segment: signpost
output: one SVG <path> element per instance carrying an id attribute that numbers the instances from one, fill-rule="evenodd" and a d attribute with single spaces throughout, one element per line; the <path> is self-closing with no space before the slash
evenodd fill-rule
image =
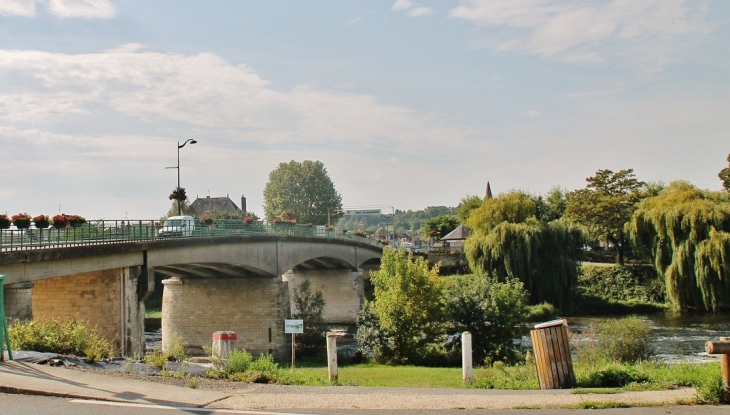
<path id="1" fill-rule="evenodd" d="M 291 364 L 292 370 L 295 366 L 295 334 L 303 334 L 304 323 L 303 325 L 303 320 L 299 319 L 285 319 L 285 333 L 292 333 L 292 362 Z"/>

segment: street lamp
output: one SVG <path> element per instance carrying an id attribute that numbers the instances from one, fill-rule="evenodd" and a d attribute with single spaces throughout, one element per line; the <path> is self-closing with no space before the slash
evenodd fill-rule
<path id="1" fill-rule="evenodd" d="M 197 143 L 197 141 L 191 138 L 181 144 L 178 141 L 177 150 L 177 167 L 167 167 L 167 169 L 177 169 L 177 189 L 179 192 L 180 186 L 180 149 L 184 147 L 186 144 L 190 143 L 191 145 Z M 182 200 L 178 199 L 178 215 L 182 215 L 181 208 L 181 201 Z"/>

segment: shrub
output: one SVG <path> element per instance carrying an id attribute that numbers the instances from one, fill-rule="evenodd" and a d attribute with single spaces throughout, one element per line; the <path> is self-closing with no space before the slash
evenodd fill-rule
<path id="1" fill-rule="evenodd" d="M 146 355 L 144 359 L 148 365 L 162 369 L 165 365 L 168 359 L 166 354 L 165 354 L 159 349 L 155 349 L 152 354 Z"/>
<path id="2" fill-rule="evenodd" d="M 231 352 L 228 357 L 223 366 L 222 370 L 225 374 L 230 375 L 237 373 L 242 373 L 248 370 L 253 360 L 253 358 L 251 354 L 245 350 L 242 349 L 238 350 L 238 349 Z"/>
<path id="3" fill-rule="evenodd" d="M 91 360 L 97 360 L 110 355 L 113 349 L 111 343 L 104 339 L 94 330 L 86 327 L 86 323 L 80 316 L 76 315 L 65 319 L 40 319 L 23 322 L 19 321 L 12 322 L 8 328 L 10 339 L 14 349 L 86 356 Z"/>
<path id="4" fill-rule="evenodd" d="M 519 354 L 515 348 L 513 340 L 521 335 L 523 330 L 521 323 L 525 321 L 528 295 L 522 283 L 516 279 L 509 279 L 503 283 L 490 278 L 480 277 L 460 278 L 448 289 L 445 310 L 446 321 L 452 322 L 452 329 L 448 331 L 452 340 L 449 345 L 460 352 L 461 348 L 460 334 L 464 331 L 469 331 L 472 336 L 473 361 L 502 361 L 515 362 L 520 359 Z"/>
<path id="5" fill-rule="evenodd" d="M 552 320 L 557 318 L 559 314 L 558 310 L 551 304 L 546 302 L 540 304 L 532 305 L 527 306 L 526 313 L 526 321 L 535 322 L 540 322 Z"/>
<path id="6" fill-rule="evenodd" d="M 252 362 L 249 367 L 249 371 L 254 371 L 268 373 L 272 374 L 276 373 L 279 369 L 278 364 L 274 362 L 273 356 L 269 354 L 261 354 L 259 358 Z"/>
<path id="7" fill-rule="evenodd" d="M 604 301 L 623 302 L 663 303 L 665 299 L 665 283 L 651 266 L 596 266 L 582 265 L 576 290 L 581 299 L 600 299 Z"/>
<path id="8" fill-rule="evenodd" d="M 649 358 L 655 352 L 650 348 L 651 333 L 651 329 L 646 322 L 636 317 L 631 317 L 622 319 L 613 319 L 602 322 L 598 327 L 598 347 L 600 355 L 609 360 L 619 362 L 632 363 Z"/>
<path id="9" fill-rule="evenodd" d="M 168 350 L 166 354 L 167 357 L 176 361 L 182 361 L 187 360 L 188 356 L 186 352 L 187 344 L 178 333 L 172 333 Z"/>

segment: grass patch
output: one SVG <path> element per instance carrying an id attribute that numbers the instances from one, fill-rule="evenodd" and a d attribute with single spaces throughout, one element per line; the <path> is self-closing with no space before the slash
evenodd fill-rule
<path id="1" fill-rule="evenodd" d="M 576 388 L 571 391 L 572 394 L 616 394 L 621 392 L 623 390 L 616 388 Z"/>
<path id="2" fill-rule="evenodd" d="M 463 382 L 461 368 L 442 368 L 407 366 L 393 366 L 377 364 L 360 364 L 337 368 L 340 381 L 347 385 L 358 386 L 416 387 L 435 388 L 464 388 L 468 386 Z M 311 377 L 317 379 L 327 379 L 327 367 L 311 367 L 301 368 L 297 367 L 294 371 L 306 377 Z"/>
<path id="3" fill-rule="evenodd" d="M 161 319 L 162 317 L 162 313 L 161 308 L 152 308 L 150 309 L 146 309 L 145 312 L 145 318 L 154 319 Z"/>

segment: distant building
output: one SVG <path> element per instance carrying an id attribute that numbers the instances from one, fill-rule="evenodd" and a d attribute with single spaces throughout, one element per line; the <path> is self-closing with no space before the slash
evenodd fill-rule
<path id="1" fill-rule="evenodd" d="M 463 226 L 464 225 L 459 225 L 458 227 L 445 236 L 440 240 L 444 246 L 457 251 L 463 251 L 463 243 L 468 237 L 470 233 L 469 229 Z"/>
<path id="2" fill-rule="evenodd" d="M 204 198 L 197 198 L 189 207 L 194 210 L 196 217 L 201 217 L 207 213 L 211 212 L 211 211 L 240 213 L 246 211 L 246 198 L 241 195 L 241 207 L 237 206 L 228 196 L 224 197 L 212 197 L 208 196 Z"/>

